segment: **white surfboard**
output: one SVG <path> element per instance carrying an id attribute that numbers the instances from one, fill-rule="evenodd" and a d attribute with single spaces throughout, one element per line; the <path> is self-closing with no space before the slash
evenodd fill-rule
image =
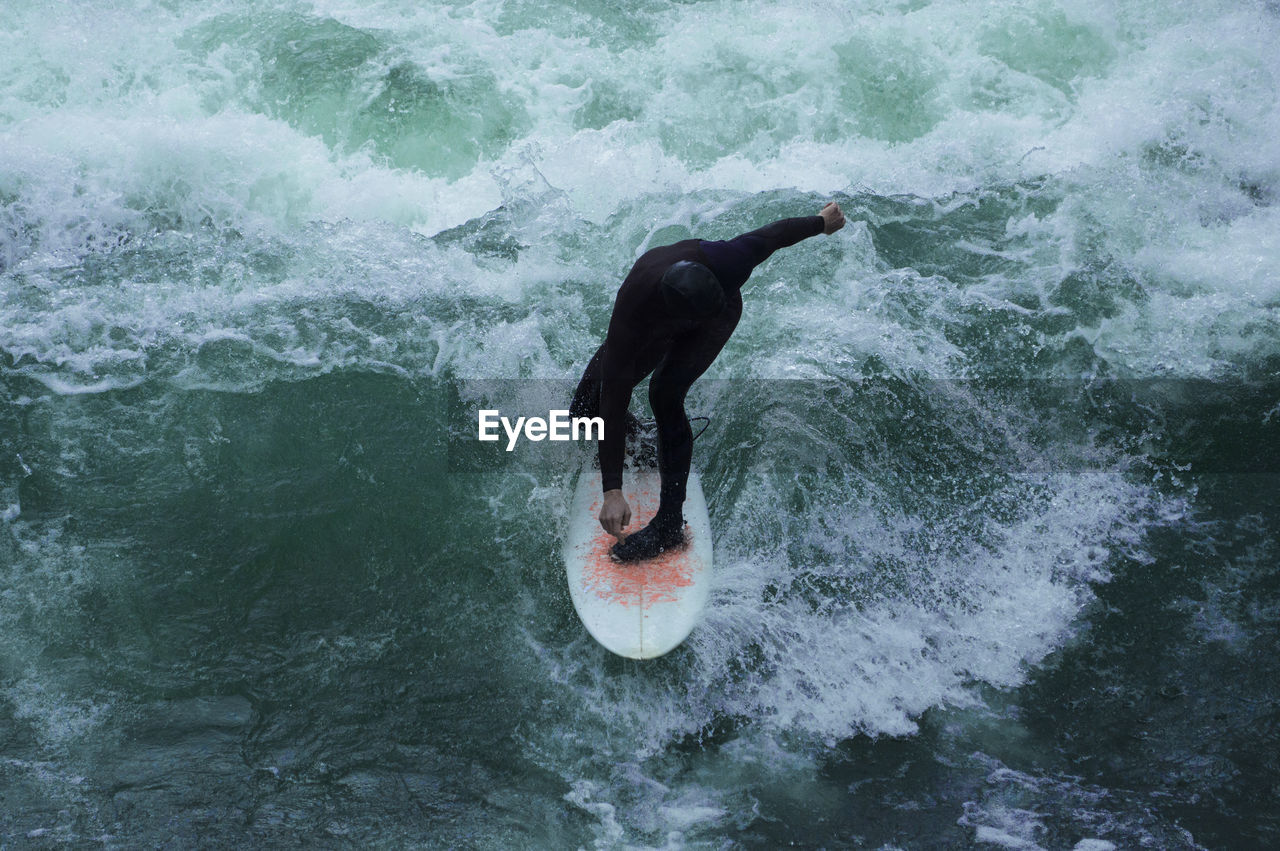
<path id="1" fill-rule="evenodd" d="M 572 600 L 578 615 L 592 636 L 605 648 L 626 658 L 649 659 L 665 654 L 682 643 L 695 626 L 708 597 L 712 571 L 712 543 L 709 516 L 698 473 L 691 470 L 683 512 L 686 522 L 686 545 L 645 561 L 617 563 L 608 554 L 616 539 L 602 529 L 597 517 L 603 502 L 599 470 L 587 468 L 578 478 L 563 555 Z M 628 532 L 640 531 L 657 511 L 661 483 L 657 469 L 627 470 L 623 491 L 633 514 Z"/>

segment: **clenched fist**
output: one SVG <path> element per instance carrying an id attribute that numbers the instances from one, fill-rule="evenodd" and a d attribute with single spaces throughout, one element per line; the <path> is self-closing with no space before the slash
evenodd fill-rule
<path id="1" fill-rule="evenodd" d="M 840 229 L 845 225 L 845 219 L 843 214 L 838 205 L 834 202 L 829 202 L 822 209 L 819 214 L 824 220 L 824 234 L 831 234 Z"/>

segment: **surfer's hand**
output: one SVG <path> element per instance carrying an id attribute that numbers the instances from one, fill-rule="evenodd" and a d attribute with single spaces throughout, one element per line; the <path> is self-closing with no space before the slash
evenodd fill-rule
<path id="1" fill-rule="evenodd" d="M 824 219 L 824 234 L 829 235 L 842 228 L 845 224 L 845 219 L 843 214 L 838 205 L 834 202 L 829 202 L 822 209 L 819 214 Z"/>
<path id="2" fill-rule="evenodd" d="M 620 488 L 604 492 L 604 502 L 599 515 L 599 520 L 605 531 L 617 538 L 620 543 L 624 538 L 623 531 L 631 520 L 631 510 Z"/>

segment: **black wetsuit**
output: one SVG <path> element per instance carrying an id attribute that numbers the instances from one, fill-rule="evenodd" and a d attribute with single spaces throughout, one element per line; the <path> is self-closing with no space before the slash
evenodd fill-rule
<path id="1" fill-rule="evenodd" d="M 637 260 L 618 291 L 606 339 L 589 362 L 571 403 L 572 416 L 603 416 L 605 428 L 598 450 L 604 491 L 621 488 L 628 405 L 635 386 L 653 372 L 648 393 L 658 428 L 658 458 L 662 484 L 659 510 L 649 529 L 666 542 L 683 530 L 682 508 L 692 456 L 692 432 L 684 410 L 684 399 L 692 383 L 708 368 L 734 331 L 742 312 L 741 288 L 755 268 L 775 251 L 824 232 L 824 220 L 819 216 L 784 219 L 726 241 L 687 240 L 649 250 Z M 713 272 L 725 292 L 725 306 L 718 314 L 700 321 L 674 316 L 664 300 L 661 279 L 669 267 L 682 259 L 703 264 Z"/>

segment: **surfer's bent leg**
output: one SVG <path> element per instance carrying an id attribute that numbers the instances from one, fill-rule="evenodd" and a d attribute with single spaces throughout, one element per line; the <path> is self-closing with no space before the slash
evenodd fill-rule
<path id="1" fill-rule="evenodd" d="M 676 341 L 650 380 L 649 399 L 657 422 L 659 467 L 662 482 L 658 512 L 646 527 L 612 548 L 611 553 L 621 561 L 651 558 L 684 541 L 684 523 L 682 511 L 692 459 L 692 432 L 684 408 L 684 400 L 692 384 L 710 366 L 735 328 L 741 311 L 741 299 L 734 297 L 722 316 L 696 333 Z"/>
<path id="2" fill-rule="evenodd" d="M 684 398 L 692 382 L 680 369 L 669 369 L 666 360 L 652 376 L 649 394 L 658 427 L 658 463 L 661 481 L 659 509 L 647 526 L 613 547 L 611 553 L 620 560 L 632 560 L 652 558 L 665 550 L 679 545 L 684 541 L 682 508 L 685 497 L 692 456 L 692 434 L 683 406 Z"/>
<path id="3" fill-rule="evenodd" d="M 653 522 L 680 531 L 683 525 L 682 508 L 686 495 L 687 482 L 692 460 L 692 432 L 684 407 L 684 399 L 693 381 L 682 375 L 668 376 L 666 370 L 660 369 L 651 380 L 649 396 L 658 426 L 658 462 L 661 479 L 661 492 L 659 508 Z"/>

